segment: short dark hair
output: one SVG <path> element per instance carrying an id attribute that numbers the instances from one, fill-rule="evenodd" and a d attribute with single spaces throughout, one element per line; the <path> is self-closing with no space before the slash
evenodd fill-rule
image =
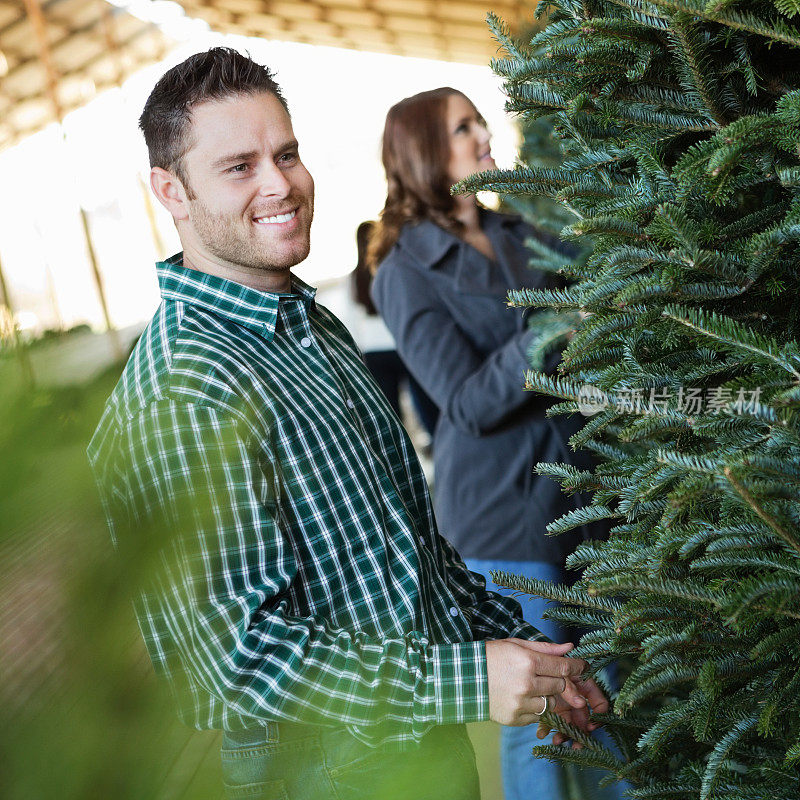
<path id="1" fill-rule="evenodd" d="M 181 160 L 191 145 L 187 140 L 193 106 L 209 100 L 220 100 L 240 94 L 252 95 L 267 92 L 274 95 L 289 114 L 288 105 L 270 70 L 231 48 L 215 47 L 207 51 L 193 55 L 165 73 L 156 84 L 146 101 L 139 123 L 147 145 L 151 167 L 160 167 L 174 173 L 191 195 L 191 191 Z"/>

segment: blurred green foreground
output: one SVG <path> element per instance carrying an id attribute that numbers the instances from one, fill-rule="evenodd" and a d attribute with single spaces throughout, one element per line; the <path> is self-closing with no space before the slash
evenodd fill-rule
<path id="1" fill-rule="evenodd" d="M 49 344 L 48 359 L 30 349 L 37 385 L 26 389 L 16 352 L 0 351 L 0 677 L 0 796 L 6 800 L 30 800 L 34 798 L 134 800 L 214 799 L 221 797 L 217 734 L 190 731 L 178 722 L 169 699 L 158 688 L 137 627 L 125 582 L 125 565 L 116 563 L 85 457 L 85 448 L 123 365 L 118 363 L 77 386 L 53 379 L 58 366 L 58 350 Z"/>
<path id="2" fill-rule="evenodd" d="M 222 794 L 218 733 L 192 731 L 178 722 L 173 703 L 157 683 L 137 627 L 125 578 L 136 569 L 115 559 L 85 455 L 86 446 L 101 415 L 102 407 L 123 368 L 103 336 L 81 331 L 32 345 L 26 352 L 36 385 L 28 388 L 18 352 L 0 349 L 0 628 L 0 799 L 5 800 L 219 800 Z M 497 726 L 491 722 L 468 726 L 477 755 L 483 800 L 501 799 Z M 129 348 L 136 335 L 121 331 L 122 347 Z"/>

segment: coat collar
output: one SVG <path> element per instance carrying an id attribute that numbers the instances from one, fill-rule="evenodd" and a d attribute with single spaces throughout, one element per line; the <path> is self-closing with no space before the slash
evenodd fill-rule
<path id="1" fill-rule="evenodd" d="M 398 238 L 398 245 L 409 253 L 421 264 L 430 268 L 437 266 L 452 248 L 469 246 L 459 238 L 427 218 L 419 222 L 405 225 L 402 229 Z M 514 215 L 502 214 L 486 209 L 480 208 L 482 227 L 489 237 L 495 239 L 494 234 L 504 230 L 512 230 L 517 226 L 523 224 L 521 217 Z"/>

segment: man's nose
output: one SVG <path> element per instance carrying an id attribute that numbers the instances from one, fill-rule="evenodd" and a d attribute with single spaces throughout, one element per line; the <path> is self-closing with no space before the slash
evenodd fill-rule
<path id="1" fill-rule="evenodd" d="M 271 165 L 264 168 L 259 176 L 259 195 L 267 197 L 272 196 L 285 197 L 291 192 L 291 184 L 282 170 L 275 165 Z"/>

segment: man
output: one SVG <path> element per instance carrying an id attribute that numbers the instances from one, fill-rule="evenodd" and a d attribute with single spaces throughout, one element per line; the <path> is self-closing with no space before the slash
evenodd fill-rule
<path id="1" fill-rule="evenodd" d="M 172 68 L 154 87 L 140 121 L 150 153 L 152 190 L 174 218 L 184 252 L 157 266 L 163 302 L 140 339 L 88 448 L 113 537 L 123 558 L 140 558 L 136 612 L 154 665 L 174 690 L 182 719 L 193 727 L 223 729 L 223 771 L 229 796 L 312 798 L 478 798 L 477 777 L 464 723 L 489 718 L 512 725 L 535 723 L 548 705 L 588 730 L 587 704 L 604 711 L 608 705 L 592 681 L 579 681 L 587 663 L 562 657 L 572 646 L 551 644 L 521 619 L 517 602 L 489 593 L 436 530 L 425 480 L 404 430 L 370 378 L 346 330 L 314 300 L 314 291 L 289 272 L 308 255 L 314 186 L 300 158 L 285 100 L 269 71 L 234 51 L 215 47 Z"/>

